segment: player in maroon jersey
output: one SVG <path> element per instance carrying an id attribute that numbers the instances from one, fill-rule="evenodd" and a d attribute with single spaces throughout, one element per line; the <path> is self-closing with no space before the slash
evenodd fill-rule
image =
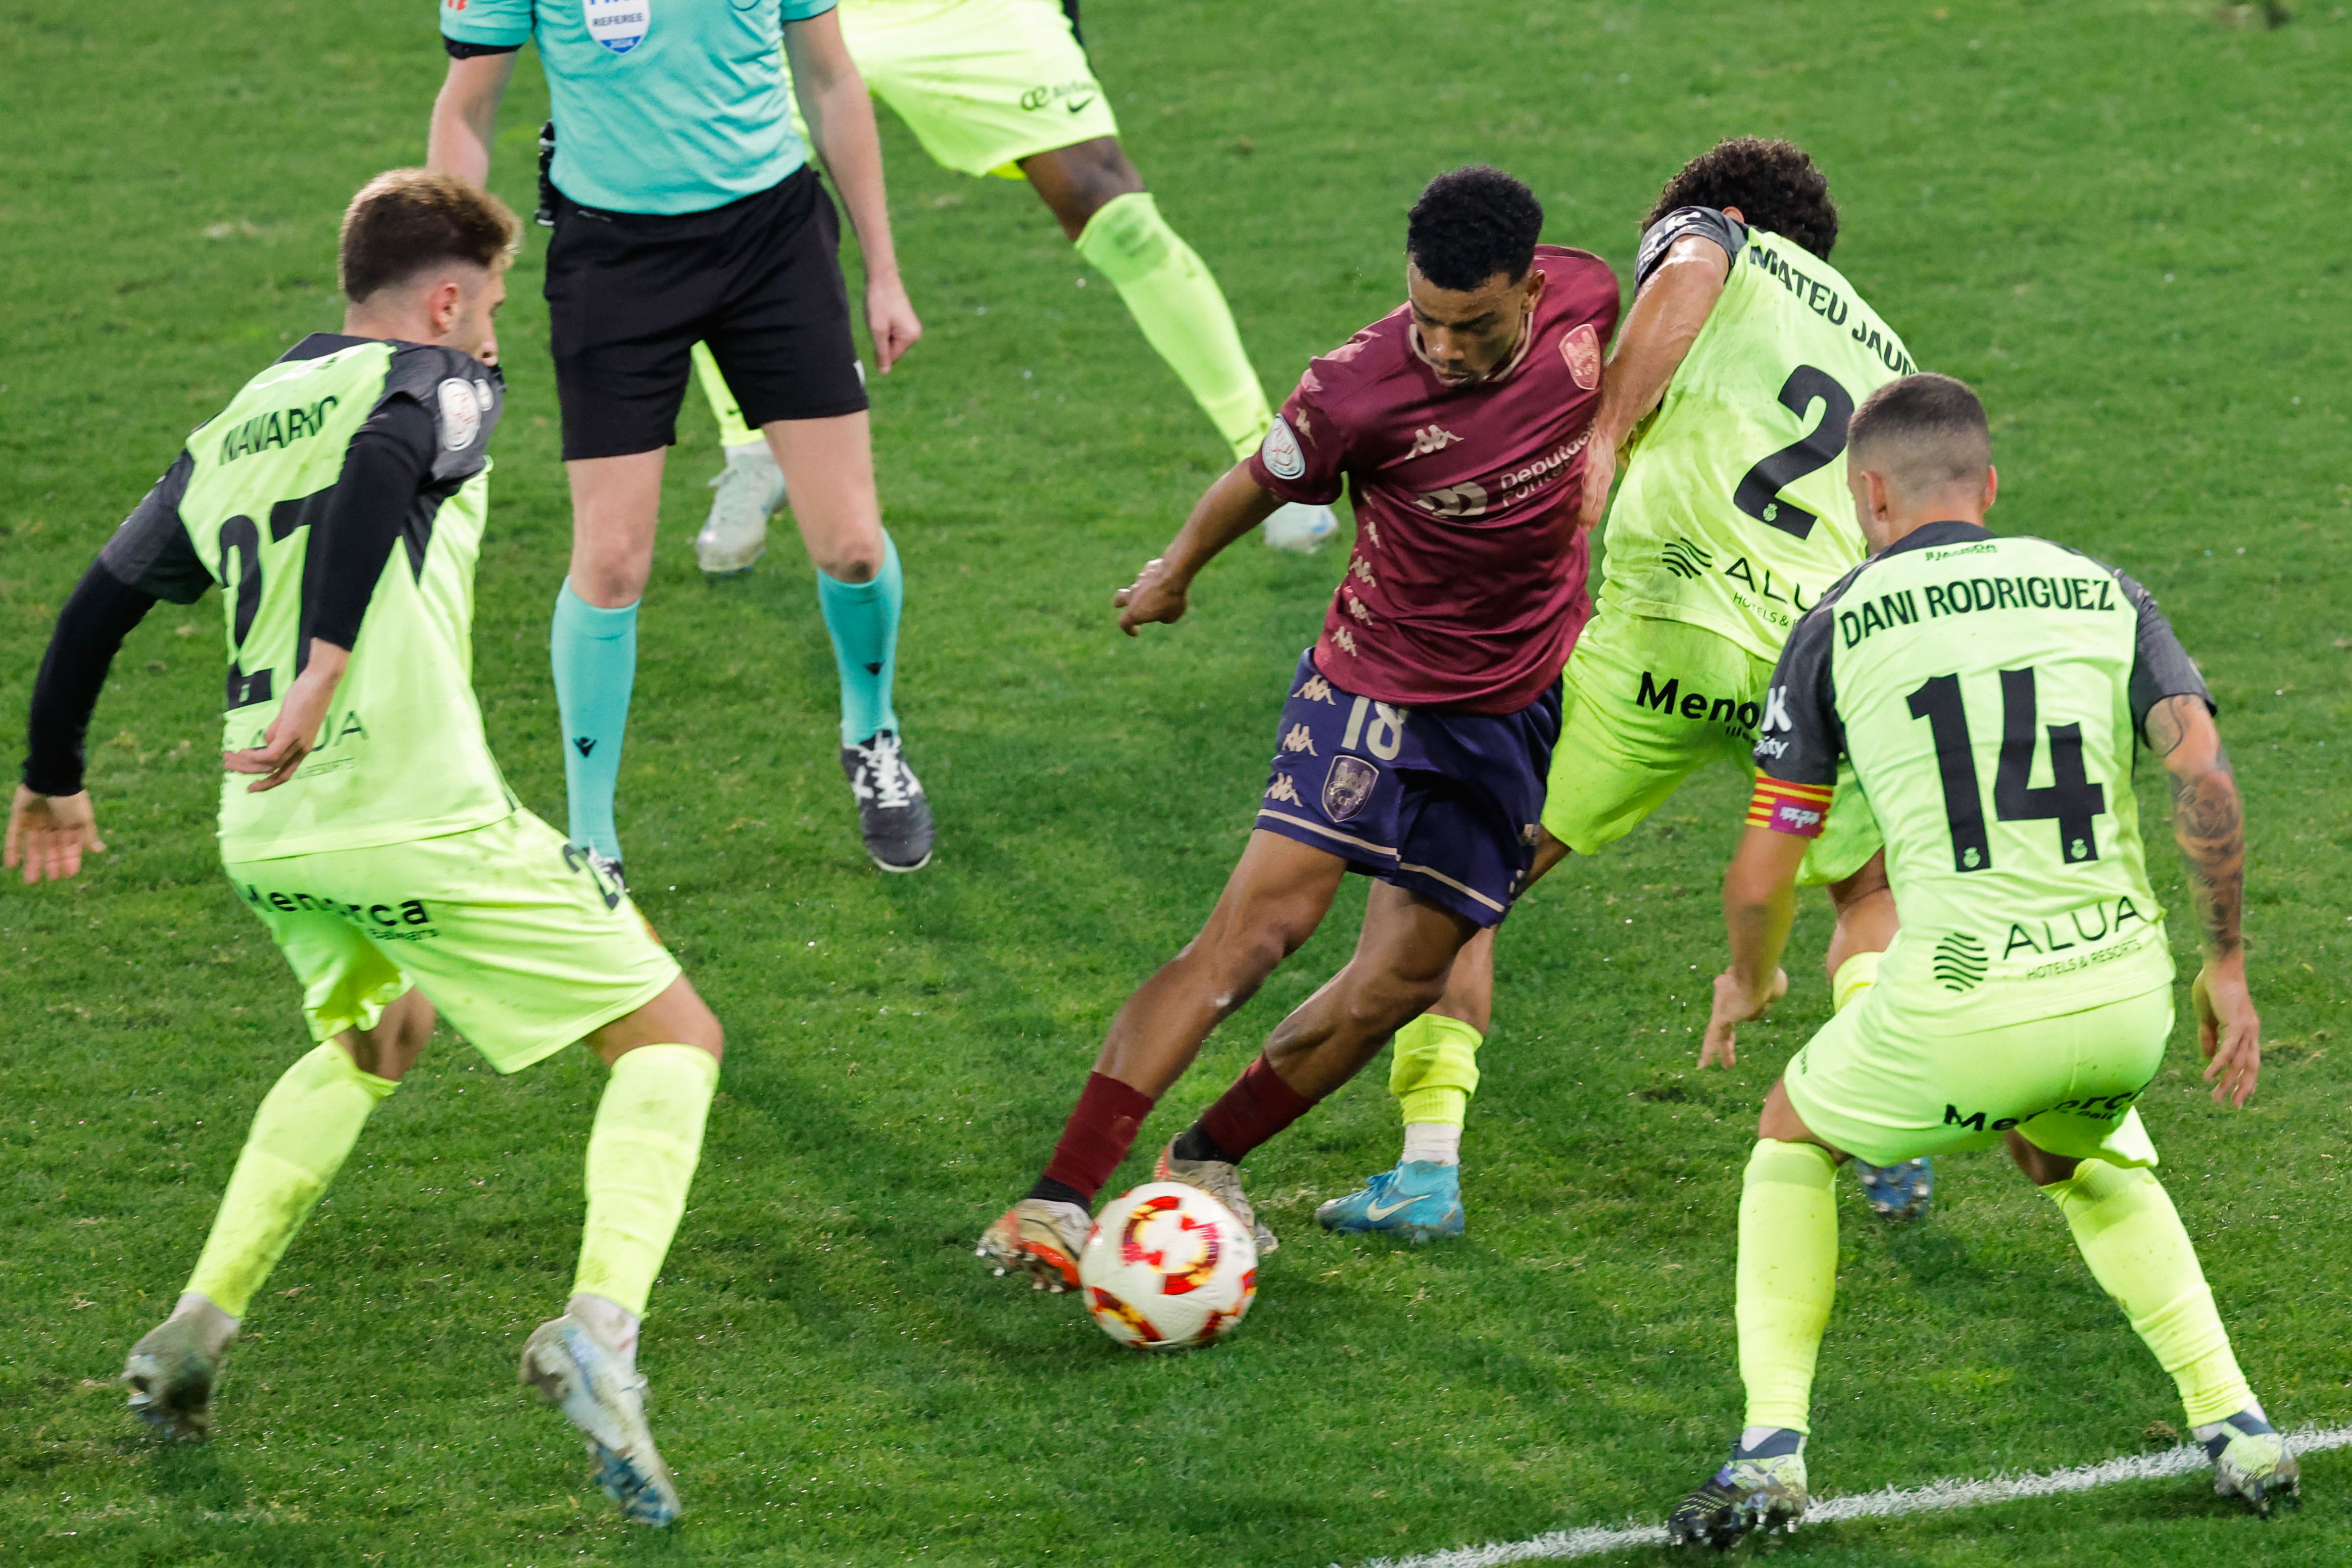
<path id="1" fill-rule="evenodd" d="M 1158 1099 L 1190 1066 L 1202 1039 L 1313 933 L 1349 870 L 1374 877 L 1358 948 L 1347 967 L 1274 1029 L 1259 1059 L 1159 1157 L 1157 1174 L 1212 1191 L 1255 1228 L 1261 1254 L 1276 1245 L 1243 1193 L 1237 1163 L 1349 1078 L 1443 990 L 1454 955 L 1475 932 L 1500 922 L 1531 867 L 1549 759 L 1559 728 L 1559 672 L 1588 613 L 1584 449 L 1620 298 L 1613 272 L 1592 254 L 1537 244 L 1543 212 L 1528 187 L 1493 168 L 1471 167 L 1433 180 L 1410 215 L 1406 247 L 1409 302 L 1310 365 L 1258 451 L 1213 483 L 1166 551 L 1117 597 L 1123 631 L 1182 617 L 1190 583 L 1209 561 L 1286 501 L 1326 505 L 1351 489 L 1358 539 L 1320 638 L 1294 671 L 1255 832 L 1203 931 L 1131 996 L 1117 1016 L 1044 1175 L 982 1237 L 980 1255 L 1056 1289 L 1073 1287 L 1091 1205 Z"/>

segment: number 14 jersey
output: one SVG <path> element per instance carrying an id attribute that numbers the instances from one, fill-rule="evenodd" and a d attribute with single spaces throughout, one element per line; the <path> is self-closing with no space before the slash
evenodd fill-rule
<path id="1" fill-rule="evenodd" d="M 2147 880 L 2132 785 L 2133 745 L 2149 710 L 2168 696 L 2211 697 L 2150 595 L 2127 576 L 2063 546 L 1953 521 L 1927 524 L 1852 572 L 1796 626 L 1774 671 L 1756 752 L 1760 777 L 1750 823 L 1805 836 L 1817 834 L 1844 752 L 1881 827 L 1902 929 L 1880 972 L 1909 1014 L 1949 1015 L 1983 1027 L 2077 1011 L 2168 985 L 2174 975 L 2158 903 Z"/>
<path id="2" fill-rule="evenodd" d="M 178 459 L 109 542 L 101 559 L 118 579 L 173 603 L 192 603 L 215 583 L 222 588 L 227 664 L 222 749 L 257 747 L 308 658 L 313 612 L 331 542 L 319 540 L 355 435 L 391 403 L 411 400 L 430 420 L 410 410 L 419 487 L 372 594 L 315 751 L 284 785 L 254 795 L 249 775 L 224 774 L 219 830 L 224 858 L 240 861 L 394 843 L 476 828 L 505 817 L 515 806 L 488 748 L 470 678 L 474 574 L 487 518 L 488 444 L 503 405 L 497 373 L 454 349 L 314 333 L 245 385 L 223 412 L 193 432 Z"/>
<path id="3" fill-rule="evenodd" d="M 1845 485 L 1845 432 L 1852 411 L 1873 389 L 1915 369 L 1903 343 L 1834 268 L 1784 237 L 1737 223 L 1713 208 L 1685 207 L 1668 214 L 1644 234 L 1635 265 L 1637 290 L 1659 267 L 1675 241 L 1695 235 L 1722 247 L 1732 262 L 1723 291 L 1654 412 L 1635 433 L 1607 532 L 1603 607 L 1697 626 L 1724 636 L 1760 658 L 1774 658 L 1797 618 L 1866 552 Z"/>

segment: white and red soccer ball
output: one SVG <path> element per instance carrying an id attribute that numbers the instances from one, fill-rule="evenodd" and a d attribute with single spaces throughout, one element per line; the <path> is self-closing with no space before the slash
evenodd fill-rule
<path id="1" fill-rule="evenodd" d="M 1257 1262 L 1254 1235 L 1223 1203 L 1199 1188 L 1175 1182 L 1156 1182 L 1135 1188 L 1105 1206 L 1087 1238 L 1077 1263 L 1082 1295 L 1097 1325 L 1115 1342 L 1137 1351 L 1173 1351 L 1209 1345 L 1240 1322 L 1255 1297 Z"/>

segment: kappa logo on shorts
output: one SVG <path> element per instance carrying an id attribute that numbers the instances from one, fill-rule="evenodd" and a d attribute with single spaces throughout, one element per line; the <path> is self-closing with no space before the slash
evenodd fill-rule
<path id="1" fill-rule="evenodd" d="M 1354 756 L 1343 755 L 1333 758 L 1328 772 L 1321 800 L 1324 812 L 1333 822 L 1344 822 L 1360 813 L 1370 799 L 1381 774 L 1377 766 Z"/>
<path id="2" fill-rule="evenodd" d="M 1278 416 L 1261 442 L 1260 456 L 1268 471 L 1276 478 L 1285 480 L 1295 480 L 1305 475 L 1306 464 L 1302 449 L 1295 434 L 1286 419 Z"/>
<path id="3" fill-rule="evenodd" d="M 1286 752 L 1304 752 L 1309 755 L 1318 755 L 1311 731 L 1307 723 L 1294 723 L 1282 739 L 1279 748 Z"/>
<path id="4" fill-rule="evenodd" d="M 1292 775 L 1286 773 L 1277 773 L 1273 782 L 1265 793 L 1265 798 L 1274 801 L 1304 805 L 1303 801 L 1296 787 Z"/>
<path id="5" fill-rule="evenodd" d="M 1302 699 L 1336 706 L 1332 687 L 1318 674 L 1309 676 L 1303 685 L 1290 695 L 1294 699 Z"/>

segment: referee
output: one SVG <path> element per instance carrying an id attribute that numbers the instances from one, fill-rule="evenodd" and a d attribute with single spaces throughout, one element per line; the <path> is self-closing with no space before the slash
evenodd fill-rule
<path id="1" fill-rule="evenodd" d="M 872 108 L 828 0 L 442 0 L 441 28 L 450 64 L 431 120 L 429 165 L 486 184 L 497 109 L 522 43 L 535 42 L 549 82 L 555 135 L 545 288 L 575 524 L 569 575 L 556 601 L 551 647 L 563 733 L 571 835 L 614 878 L 624 874 L 613 805 L 635 671 L 637 608 L 650 570 L 663 469 L 697 341 L 705 342 L 787 478 L 842 680 L 842 750 L 868 854 L 886 871 L 914 871 L 929 862 L 934 836 L 929 802 L 903 756 L 891 691 L 903 587 L 898 554 L 880 522 L 866 395 L 838 259 L 839 221 L 792 121 L 793 93 L 846 205 L 866 259 L 867 327 L 884 373 L 922 331 L 898 277 Z"/>

